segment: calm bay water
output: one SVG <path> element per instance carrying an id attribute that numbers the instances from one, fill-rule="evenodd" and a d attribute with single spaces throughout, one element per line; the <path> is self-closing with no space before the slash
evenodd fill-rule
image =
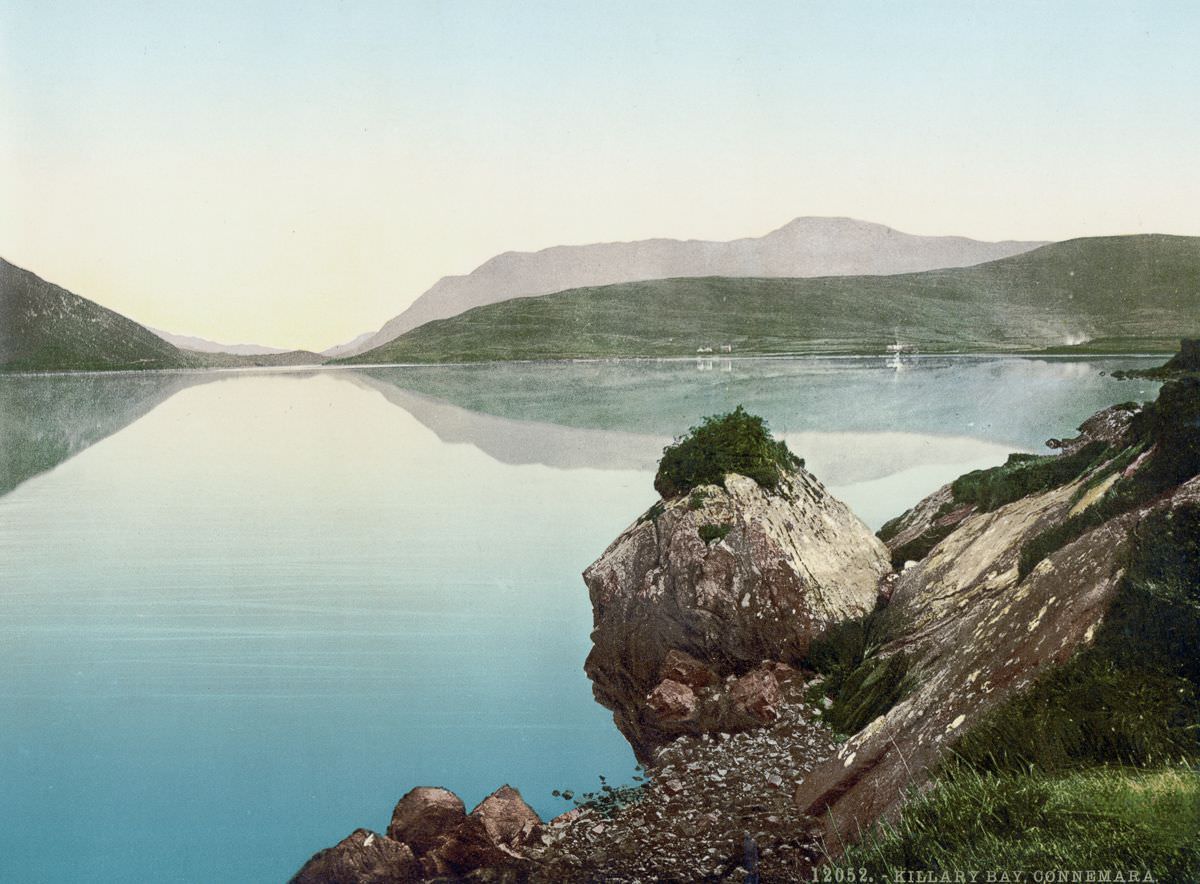
<path id="1" fill-rule="evenodd" d="M 0 881 L 284 882 L 309 855 L 361 826 L 384 829 L 395 801 L 413 784 L 444 784 L 471 804 L 505 781 L 516 785 L 543 816 L 567 809 L 550 790 L 594 788 L 598 773 L 623 781 L 632 771 L 632 756 L 582 674 L 592 616 L 579 572 L 654 499 L 652 470 L 663 445 L 704 415 L 742 405 L 767 417 L 817 475 L 874 527 L 961 472 L 1002 462 L 1009 451 L 1037 451 L 1102 406 L 1156 395 L 1154 383 L 1115 381 L 1102 374 L 1137 360 L 1074 360 L 924 359 L 896 372 L 876 360 L 791 360 L 525 365 L 224 373 L 0 377 Z"/>

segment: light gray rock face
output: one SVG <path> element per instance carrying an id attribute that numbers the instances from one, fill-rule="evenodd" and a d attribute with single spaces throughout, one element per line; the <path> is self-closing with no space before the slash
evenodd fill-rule
<path id="1" fill-rule="evenodd" d="M 574 288 L 651 279 L 714 276 L 741 277 L 803 277 L 860 275 L 884 275 L 972 265 L 1019 254 L 1047 244 L 1043 242 L 984 242 L 961 237 L 934 237 L 906 234 L 885 226 L 847 218 L 803 217 L 763 236 L 723 242 L 664 239 L 554 247 L 535 252 L 506 252 L 489 260 L 468 275 L 444 277 L 374 335 L 329 350 L 325 355 L 351 356 L 375 348 L 427 322 L 457 315 L 469 309 L 518 297 L 548 294 Z"/>
<path id="2" fill-rule="evenodd" d="M 671 686 L 653 693 L 662 680 L 679 678 L 679 651 L 701 661 L 719 676 L 744 675 L 764 661 L 796 662 L 804 657 L 813 638 L 835 622 L 866 613 L 875 605 L 880 579 L 890 571 L 886 548 L 844 504 L 832 497 L 814 477 L 802 470 L 788 476 L 777 492 L 767 492 L 748 477 L 727 475 L 724 487 L 706 486 L 693 495 L 663 504 L 655 518 L 652 511 L 627 529 L 584 574 L 594 611 L 593 649 L 585 664 L 597 700 L 614 712 L 614 719 L 641 759 L 651 760 L 653 749 L 678 734 L 678 720 L 663 711 L 686 708 L 686 698 Z M 723 687 L 699 689 L 700 706 L 736 707 L 745 704 L 715 702 Z M 725 531 L 724 536 L 706 543 L 699 532 L 708 525 Z M 760 713 L 771 703 L 751 704 Z"/>
<path id="3" fill-rule="evenodd" d="M 1091 643 L 1119 589 L 1140 524 L 1153 513 L 1200 505 L 1200 477 L 1145 505 L 1105 522 L 1049 555 L 1021 580 L 1017 561 L 1024 543 L 1077 511 L 1085 477 L 1060 488 L 1023 498 L 995 511 L 970 514 L 918 564 L 900 576 L 890 605 L 903 631 L 882 653 L 905 651 L 914 661 L 917 685 L 911 693 L 840 746 L 836 757 L 817 767 L 795 788 L 798 810 L 815 820 L 816 832 L 834 854 L 880 818 L 894 817 L 912 788 L 920 785 L 953 744 L 988 712 L 1029 687 L 1044 671 L 1067 662 L 1077 651 Z"/>

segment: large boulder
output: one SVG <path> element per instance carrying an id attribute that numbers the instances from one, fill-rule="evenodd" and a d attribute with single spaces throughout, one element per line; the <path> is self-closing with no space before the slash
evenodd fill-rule
<path id="1" fill-rule="evenodd" d="M 777 489 L 768 491 L 746 477 L 730 473 L 722 486 L 702 486 L 685 497 L 659 503 L 626 530 L 584 574 L 594 612 L 593 648 L 585 664 L 597 701 L 613 710 L 615 722 L 642 761 L 652 761 L 653 750 L 679 732 L 677 727 L 663 728 L 663 712 L 680 707 L 677 696 L 665 707 L 666 692 L 680 693 L 673 687 L 653 693 L 664 679 L 705 693 L 705 668 L 722 678 L 744 675 L 765 661 L 798 662 L 805 657 L 812 639 L 833 623 L 871 611 L 877 601 L 880 579 L 891 570 L 886 548 L 844 504 L 832 497 L 814 477 L 802 469 L 786 474 Z"/>
<path id="2" fill-rule="evenodd" d="M 315 854 L 291 880 L 291 884 L 410 884 L 422 880 L 423 872 L 412 851 L 407 845 L 390 838 L 365 829 L 358 829 L 338 844 Z"/>
<path id="3" fill-rule="evenodd" d="M 680 723 L 692 721 L 697 717 L 698 703 L 696 694 L 690 686 L 670 679 L 664 679 L 646 696 L 645 705 L 657 724 L 662 728 L 670 723 Z"/>
<path id="4" fill-rule="evenodd" d="M 396 805 L 387 832 L 389 837 L 407 844 L 419 855 L 432 851 L 452 831 L 460 825 L 466 814 L 465 807 L 460 798 L 451 791 L 436 787 L 417 787 L 405 794 Z"/>
<path id="5" fill-rule="evenodd" d="M 471 812 L 471 816 L 480 821 L 492 843 L 504 850 L 519 856 L 521 849 L 540 836 L 542 823 L 540 818 L 523 799 L 518 790 L 506 784 L 488 796 Z"/>
<path id="6" fill-rule="evenodd" d="M 511 869 L 524 858 L 519 849 L 528 842 L 541 821 L 513 788 L 505 786 L 488 797 L 468 815 L 460 798 L 449 790 L 432 787 L 420 787 L 410 790 L 396 805 L 388 831 L 389 837 L 408 845 L 420 864 L 424 878 L 455 877 L 485 869 L 499 871 Z"/>

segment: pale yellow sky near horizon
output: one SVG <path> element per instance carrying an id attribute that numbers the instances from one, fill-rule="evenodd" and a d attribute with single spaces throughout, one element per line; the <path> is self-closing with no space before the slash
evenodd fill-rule
<path id="1" fill-rule="evenodd" d="M 468 4 L 210 5 L 194 8 L 48 6 L 17 0 L 0 10 L 0 257 L 147 325 L 228 343 L 323 349 L 379 327 L 444 275 L 467 273 L 500 251 L 662 236 L 720 240 L 761 235 L 801 215 L 846 215 L 918 234 L 1045 240 L 1144 232 L 1200 234 L 1197 97 L 1200 70 L 1193 48 L 1199 19 L 1184 6 L 1151 10 L 1063 6 L 1031 29 L 990 11 L 963 18 L 951 3 L 911 12 L 871 3 L 836 12 L 814 4 L 753 4 L 739 15 L 717 5 L 576 9 L 472 6 Z"/>

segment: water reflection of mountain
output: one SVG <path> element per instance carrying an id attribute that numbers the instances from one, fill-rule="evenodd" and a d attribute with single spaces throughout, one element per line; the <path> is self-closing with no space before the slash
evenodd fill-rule
<path id="1" fill-rule="evenodd" d="M 375 391 L 410 414 L 447 443 L 472 445 L 503 464 L 539 464 L 562 469 L 624 469 L 650 471 L 655 468 L 663 447 L 670 442 L 670 436 L 617 430 L 563 426 L 543 421 L 521 420 L 478 412 L 420 393 L 414 393 L 402 386 L 403 374 L 354 371 L 338 375 Z M 1002 460 L 1008 447 L 967 436 L 930 435 L 908 432 L 804 432 L 783 434 L 793 449 L 806 458 L 807 465 L 828 485 L 847 485 L 870 481 L 922 466 Z M 672 398 L 659 390 L 661 401 Z"/>
<path id="2" fill-rule="evenodd" d="M 944 358 L 918 361 L 902 373 L 887 369 L 882 360 L 732 360 L 728 371 L 699 370 L 692 362 L 557 363 L 362 369 L 329 373 L 376 392 L 414 416 L 446 442 L 471 444 L 504 464 L 538 463 L 554 467 L 651 470 L 669 439 L 704 416 L 742 404 L 765 417 L 831 486 L 866 482 L 913 467 L 997 459 L 1007 450 L 1039 450 L 1047 435 L 1069 435 L 1081 420 L 1110 403 L 1155 395 L 1156 383 L 1117 382 L 1099 371 L 1140 364 L 1131 359 L 1096 362 Z M 12 376 L 0 378 L 0 496 L 126 427 L 181 390 L 202 383 L 237 380 L 238 373 L 199 372 Z M 313 371 L 285 372 L 290 377 L 310 377 Z"/>
<path id="3" fill-rule="evenodd" d="M 933 358 L 916 360 L 901 373 L 890 368 L 880 359 L 731 360 L 731 371 L 702 371 L 691 361 L 461 365 L 366 369 L 355 373 L 406 391 L 444 401 L 476 413 L 566 427 L 620 431 L 666 439 L 697 422 L 700 417 L 741 405 L 768 418 L 774 430 L 785 433 L 894 431 L 930 436 L 966 436 L 1004 445 L 1012 449 L 1039 448 L 1047 436 L 1069 434 L 1084 418 L 1112 402 L 1155 395 L 1151 384 L 1124 384 L 1100 373 L 1138 360 L 1072 361 L 1001 358 Z"/>
<path id="4" fill-rule="evenodd" d="M 195 373 L 130 373 L 126 374 L 33 375 L 0 377 L 0 495 L 9 493 L 26 480 L 50 469 L 131 424 L 182 389 L 211 380 L 214 376 Z"/>
<path id="5" fill-rule="evenodd" d="M 502 463 L 516 465 L 536 463 L 563 469 L 584 468 L 650 470 L 655 468 L 663 446 L 670 442 L 670 438 L 619 431 L 607 431 L 564 426 L 538 421 L 515 420 L 472 411 L 426 395 L 411 392 L 396 384 L 364 372 L 355 371 L 336 374 L 365 388 L 379 392 L 387 401 L 409 413 L 446 443 L 472 445 Z"/>
<path id="6" fill-rule="evenodd" d="M 690 362 L 504 364 L 361 369 L 346 375 L 410 412 L 445 441 L 470 443 L 504 463 L 542 463 L 550 466 L 651 469 L 669 438 L 708 415 L 741 405 L 764 416 L 826 482 L 837 485 L 868 481 L 913 467 L 1001 458 L 1006 451 L 1041 451 L 1048 435 L 1070 435 L 1080 421 L 1108 404 L 1154 392 L 1110 379 L 1094 362 L 1012 359 L 939 358 L 916 361 L 902 374 L 887 368 L 883 359 L 839 360 L 733 360 L 730 372 L 699 370 Z M 1106 360 L 1105 371 L 1119 366 Z"/>

